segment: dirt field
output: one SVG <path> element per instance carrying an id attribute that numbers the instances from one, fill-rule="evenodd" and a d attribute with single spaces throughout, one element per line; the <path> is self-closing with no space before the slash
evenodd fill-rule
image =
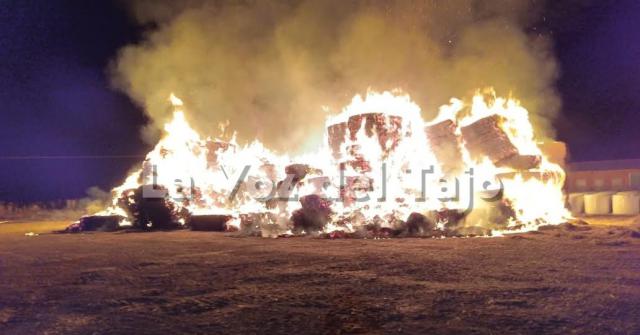
<path id="1" fill-rule="evenodd" d="M 520 333 L 529 334 L 636 334 L 640 333 L 640 237 L 632 228 L 572 225 L 540 232 L 500 238 L 447 239 L 331 240 L 304 238 L 273 239 L 239 238 L 205 232 L 103 233 L 68 235 L 44 234 L 28 238 L 23 232 L 57 228 L 61 223 L 33 224 L 5 224 L 0 224 L 0 334 L 178 334 L 182 333 L 223 334 L 279 333 L 294 334 L 386 333 L 473 334 Z"/>

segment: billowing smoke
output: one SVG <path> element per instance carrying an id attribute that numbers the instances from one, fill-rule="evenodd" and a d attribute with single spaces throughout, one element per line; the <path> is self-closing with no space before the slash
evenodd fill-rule
<path id="1" fill-rule="evenodd" d="M 422 107 L 425 120 L 434 117 L 439 106 L 448 102 L 450 98 L 467 96 L 477 88 L 493 86 L 499 95 L 512 95 L 522 101 L 532 114 L 533 123 L 541 134 L 550 135 L 549 124 L 560 107 L 554 88 L 557 69 L 549 39 L 529 28 L 540 20 L 541 2 L 525 0 L 379 1 L 312 0 L 302 1 L 203 1 L 143 0 L 131 2 L 131 11 L 140 24 L 149 27 L 143 43 L 123 48 L 113 65 L 114 82 L 144 107 L 152 121 L 145 133 L 153 135 L 168 118 L 167 98 L 172 91 L 187 103 L 190 121 L 202 134 L 217 135 L 219 123 L 229 120 L 229 129 L 237 130 L 239 140 L 259 139 L 269 147 L 294 153 L 316 144 L 308 141 L 321 138 L 326 113 L 324 106 L 337 113 L 356 93 L 364 93 L 369 88 L 377 91 L 399 88 L 408 93 Z"/>

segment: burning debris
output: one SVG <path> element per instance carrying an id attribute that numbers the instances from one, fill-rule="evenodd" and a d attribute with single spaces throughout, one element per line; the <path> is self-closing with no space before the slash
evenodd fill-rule
<path id="1" fill-rule="evenodd" d="M 241 147 L 232 139 L 203 139 L 189 125 L 185 117 L 182 101 L 173 96 L 174 120 L 166 125 L 166 135 L 148 155 L 140 171 L 129 176 L 123 185 L 113 190 L 113 205 L 101 213 L 83 219 L 77 230 L 94 230 L 96 226 L 114 228 L 115 217 L 123 217 L 118 226 L 130 225 L 143 230 L 189 227 L 194 230 L 233 231 L 247 235 L 276 236 L 301 235 L 326 236 L 331 238 L 358 237 L 385 238 L 397 236 L 469 236 L 499 234 L 504 231 L 519 231 L 535 229 L 540 225 L 559 224 L 567 218 L 562 190 L 564 173 L 560 166 L 548 161 L 537 146 L 526 110 L 513 101 L 494 97 L 487 102 L 479 93 L 469 105 L 453 104 L 433 122 L 425 124 L 418 107 L 406 95 L 370 93 L 365 99 L 358 96 L 341 113 L 326 122 L 326 145 L 314 153 L 296 157 L 277 155 L 256 142 Z"/>

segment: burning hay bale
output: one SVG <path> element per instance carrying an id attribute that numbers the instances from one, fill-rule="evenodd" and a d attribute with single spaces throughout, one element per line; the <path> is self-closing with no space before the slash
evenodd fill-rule
<path id="1" fill-rule="evenodd" d="M 228 230 L 227 222 L 232 219 L 232 216 L 228 215 L 210 214 L 212 215 L 191 215 L 187 223 L 191 230 L 198 231 L 216 231 L 220 232 Z"/>
<path id="2" fill-rule="evenodd" d="M 490 223 L 497 229 L 503 229 L 507 227 L 510 222 L 516 218 L 516 214 L 513 208 L 511 203 L 506 199 L 500 199 L 502 200 L 487 203 L 486 209 L 487 213 L 485 215 L 486 220 Z"/>
<path id="3" fill-rule="evenodd" d="M 78 222 L 72 224 L 63 231 L 60 232 L 71 233 L 75 233 L 93 231 L 109 232 L 118 230 L 120 226 L 120 223 L 125 219 L 121 216 L 117 215 L 90 215 L 82 217 Z"/>
<path id="4" fill-rule="evenodd" d="M 402 126 L 402 118 L 398 116 L 388 115 L 380 113 L 368 113 L 351 116 L 347 123 L 350 134 L 350 138 L 353 142 L 357 140 L 357 133 L 362 129 L 364 129 L 365 135 L 368 137 L 376 136 L 379 144 L 384 153 L 387 154 L 397 147 L 401 138 L 400 134 Z"/>
<path id="5" fill-rule="evenodd" d="M 293 176 L 292 183 L 292 184 L 296 184 L 306 177 L 306 176 L 311 170 L 312 169 L 308 166 L 310 165 L 302 164 L 292 164 L 285 167 L 285 171 L 287 175 L 289 175 Z"/>
<path id="6" fill-rule="evenodd" d="M 102 216 L 96 215 L 91 216 L 86 216 L 80 219 L 79 223 L 79 227 L 81 231 L 114 231 L 118 229 L 120 223 L 123 219 L 122 217 L 117 215 Z"/>
<path id="7" fill-rule="evenodd" d="M 341 149 L 340 151 L 342 145 L 346 139 L 347 129 L 347 125 L 344 121 L 343 123 L 338 123 L 327 127 L 328 139 L 328 143 L 333 155 L 334 159 L 338 159 L 342 156 Z"/>
<path id="8" fill-rule="evenodd" d="M 380 239 L 386 239 L 396 237 L 402 234 L 400 230 L 389 227 L 382 227 L 377 224 L 373 223 L 365 226 L 364 236 L 365 238 Z"/>
<path id="9" fill-rule="evenodd" d="M 466 146 L 472 156 L 478 157 L 487 156 L 495 163 L 502 161 L 513 156 L 518 155 L 518 149 L 512 144 L 507 135 L 500 127 L 501 117 L 497 115 L 493 115 L 481 119 L 467 126 L 461 128 L 461 132 L 463 136 Z"/>
<path id="10" fill-rule="evenodd" d="M 264 213 L 258 212 L 248 213 L 240 214 L 240 234 L 248 236 L 270 236 L 277 235 L 277 217 L 275 214 L 267 212 Z"/>
<path id="11" fill-rule="evenodd" d="M 363 153 L 361 153 L 361 146 L 357 144 L 347 146 L 347 153 L 348 159 L 344 161 L 340 162 L 339 166 L 340 170 L 347 170 L 347 166 L 359 173 L 371 172 L 371 164 L 365 157 Z"/>
<path id="12" fill-rule="evenodd" d="M 277 197 L 274 197 L 265 201 L 265 207 L 268 209 L 275 209 L 277 206 L 286 207 L 286 199 L 289 199 L 294 190 L 303 180 L 308 174 L 320 172 L 319 170 L 311 168 L 308 164 L 290 164 L 285 167 L 285 172 L 287 175 L 287 179 L 278 181 L 276 184 L 276 193 Z"/>
<path id="13" fill-rule="evenodd" d="M 497 166 L 504 166 L 522 170 L 526 170 L 538 167 L 541 161 L 539 156 L 520 155 L 517 148 L 510 140 L 508 136 L 500 126 L 504 119 L 498 115 L 493 115 L 481 119 L 467 126 L 461 128 L 461 132 L 467 148 L 472 157 L 477 158 L 487 157 Z"/>
<path id="14" fill-rule="evenodd" d="M 293 234 L 299 234 L 303 232 L 309 234 L 313 234 L 322 231 L 326 225 L 330 222 L 332 213 L 330 201 L 317 195 L 309 195 L 301 197 L 300 201 L 302 208 L 294 211 L 291 217 L 291 221 L 293 222 Z"/>
<path id="15" fill-rule="evenodd" d="M 456 123 L 452 120 L 447 120 L 425 127 L 425 131 L 431 147 L 443 171 L 447 174 L 460 172 L 464 167 L 459 135 L 456 134 Z"/>
<path id="16" fill-rule="evenodd" d="M 383 217 L 376 215 L 372 219 L 364 221 L 367 222 L 363 227 L 364 229 L 359 232 L 366 238 L 383 239 L 401 236 L 406 229 L 406 223 L 392 216 L 387 216 Z"/>
<path id="17" fill-rule="evenodd" d="M 144 187 L 151 188 L 150 184 L 136 188 L 130 195 L 125 195 L 120 199 L 120 203 L 130 214 L 133 219 L 132 223 L 133 227 L 145 230 L 154 230 L 158 229 L 163 230 L 180 228 L 179 219 L 189 213 L 178 213 L 173 203 L 165 197 L 153 198 L 144 196 Z M 156 186 L 159 191 L 163 190 L 161 186 Z"/>
<path id="18" fill-rule="evenodd" d="M 340 197 L 343 202 L 345 207 L 351 206 L 357 202 L 359 198 L 359 194 L 369 192 L 373 190 L 373 179 L 365 176 L 348 176 L 344 178 L 345 184 L 340 186 Z"/>
<path id="19" fill-rule="evenodd" d="M 513 217 L 513 210 L 509 207 L 503 205 L 505 203 L 497 202 L 495 206 L 491 206 L 475 209 L 469 213 L 464 222 L 453 228 L 448 228 L 446 236 L 491 236 L 493 230 L 499 231 L 507 230 L 507 225 Z M 514 227 L 515 230 L 521 227 Z"/>
<path id="20" fill-rule="evenodd" d="M 435 212 L 436 222 L 442 223 L 444 227 L 444 231 L 443 232 L 445 236 L 465 236 L 464 232 L 459 229 L 464 227 L 464 220 L 468 213 L 460 210 L 452 209 L 446 209 L 446 208 Z"/>
<path id="21" fill-rule="evenodd" d="M 358 135 L 362 130 L 364 135 L 370 138 L 376 137 L 381 150 L 384 156 L 386 156 L 397 147 L 401 140 L 402 124 L 402 117 L 393 115 L 388 115 L 381 113 L 366 113 L 350 116 L 347 121 L 331 125 L 327 127 L 328 139 L 329 146 L 335 159 L 339 159 L 345 156 L 350 156 L 349 152 L 342 152 L 344 144 L 348 141 L 357 144 Z"/>
<path id="22" fill-rule="evenodd" d="M 264 173 L 267 178 L 273 182 L 277 181 L 277 168 L 275 164 L 269 163 L 264 163 L 260 166 L 260 170 Z"/>
<path id="23" fill-rule="evenodd" d="M 406 233 L 410 236 L 420 236 L 431 235 L 436 227 L 434 222 L 424 215 L 416 212 L 412 212 L 409 216 L 406 221 Z"/>
<path id="24" fill-rule="evenodd" d="M 219 154 L 228 150 L 233 150 L 234 149 L 232 144 L 227 142 L 219 141 L 215 140 L 207 140 L 205 145 L 206 149 L 206 153 L 207 161 L 209 167 L 214 167 L 219 165 Z"/>
<path id="25" fill-rule="evenodd" d="M 497 166 L 504 166 L 512 168 L 518 170 L 527 170 L 535 168 L 539 166 L 541 162 L 541 157 L 537 155 L 515 155 L 496 163 Z"/>

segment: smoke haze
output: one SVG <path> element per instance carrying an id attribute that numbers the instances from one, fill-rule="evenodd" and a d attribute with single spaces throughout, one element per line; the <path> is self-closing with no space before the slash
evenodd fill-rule
<path id="1" fill-rule="evenodd" d="M 171 114 L 166 100 L 171 91 L 184 100 L 193 126 L 203 134 L 218 135 L 218 123 L 228 120 L 230 129 L 237 130 L 239 141 L 258 139 L 274 149 L 296 153 L 316 143 L 307 142 L 321 137 L 326 116 L 323 105 L 337 113 L 356 93 L 366 93 L 368 88 L 378 91 L 399 88 L 410 95 L 422 109 L 425 120 L 434 117 L 440 105 L 448 103 L 450 97 L 466 97 L 478 88 L 493 86 L 499 95 L 514 95 L 531 112 L 534 125 L 544 135 L 553 135 L 549 124 L 561 106 L 554 87 L 558 73 L 549 38 L 529 28 L 539 21 L 544 3 L 526 0 L 383 1 L 310 0 L 306 1 L 162 1 L 140 0 L 129 3 L 133 18 L 148 29 L 143 42 L 123 48 L 111 68 L 116 86 L 126 92 L 145 109 L 152 121 L 143 134 L 152 141 Z"/>

